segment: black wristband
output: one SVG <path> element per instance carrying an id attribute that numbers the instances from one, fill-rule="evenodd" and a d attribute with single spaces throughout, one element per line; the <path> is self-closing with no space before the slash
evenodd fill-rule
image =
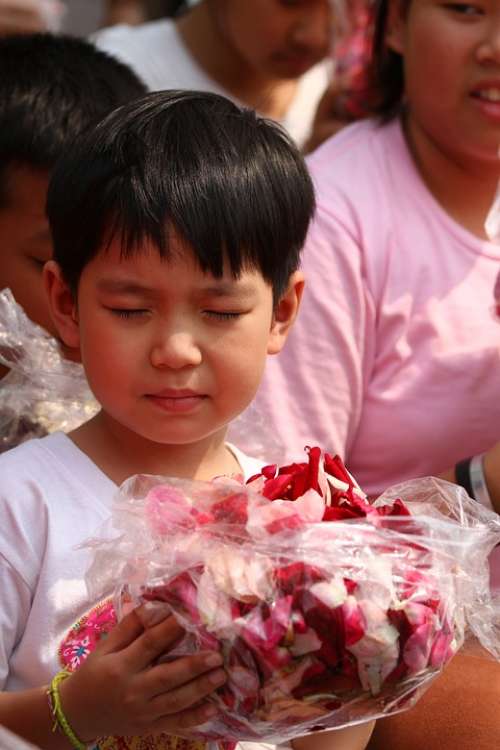
<path id="1" fill-rule="evenodd" d="M 456 483 L 465 489 L 465 490 L 470 497 L 474 499 L 473 490 L 470 475 L 470 465 L 473 458 L 468 458 L 458 462 L 455 466 L 455 475 Z"/>

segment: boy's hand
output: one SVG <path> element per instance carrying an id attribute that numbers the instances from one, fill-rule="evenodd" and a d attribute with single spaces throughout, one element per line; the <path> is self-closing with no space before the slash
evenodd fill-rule
<path id="1" fill-rule="evenodd" d="M 156 660 L 170 650 L 184 633 L 173 616 L 145 629 L 141 617 L 141 609 L 133 611 L 124 618 L 75 673 L 60 685 L 61 704 L 64 712 L 75 733 L 85 743 L 102 736 L 119 735 L 129 736 L 163 732 L 176 735 L 189 735 L 189 729 L 204 723 L 216 713 L 216 708 L 202 700 L 226 681 L 226 675 L 220 668 L 223 659 L 214 652 L 182 657 L 168 663 L 157 664 Z"/>

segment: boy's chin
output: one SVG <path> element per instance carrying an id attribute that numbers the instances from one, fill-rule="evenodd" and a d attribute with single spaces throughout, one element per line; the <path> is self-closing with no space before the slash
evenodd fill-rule
<path id="1" fill-rule="evenodd" d="M 212 430 L 198 430 L 194 429 L 190 430 L 185 430 L 157 431 L 153 430 L 147 433 L 143 432 L 141 436 L 150 442 L 158 445 L 158 446 L 186 448 L 190 446 L 209 444 L 213 441 L 224 440 L 228 428 L 224 426 L 218 429 Z"/>

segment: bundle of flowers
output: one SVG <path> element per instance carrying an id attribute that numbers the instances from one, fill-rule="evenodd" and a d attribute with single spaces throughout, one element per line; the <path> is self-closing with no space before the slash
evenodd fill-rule
<path id="1" fill-rule="evenodd" d="M 187 633 L 172 655 L 212 649 L 222 652 L 228 680 L 212 697 L 219 709 L 216 717 L 198 729 L 201 739 L 281 741 L 313 731 L 364 721 L 410 706 L 462 645 L 467 607 L 473 604 L 473 592 L 486 589 L 464 572 L 473 556 L 477 564 L 472 574 L 479 575 L 478 550 L 484 564 L 486 546 L 500 538 L 483 519 L 474 519 L 475 541 L 457 555 L 464 525 L 438 514 L 414 515 L 400 498 L 371 505 L 338 458 L 310 448 L 307 462 L 281 467 L 267 466 L 245 486 L 226 480 L 204 483 L 139 476 L 125 484 L 114 512 L 114 525 L 122 532 L 119 538 L 100 544 L 88 579 L 96 582 L 105 567 L 117 582 L 116 608 L 151 600 L 166 602 Z"/>

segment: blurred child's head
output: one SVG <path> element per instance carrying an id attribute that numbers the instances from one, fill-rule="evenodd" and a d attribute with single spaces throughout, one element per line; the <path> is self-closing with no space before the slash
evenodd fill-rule
<path id="1" fill-rule="evenodd" d="M 378 0 L 374 45 L 374 73 L 378 99 L 378 113 L 387 119 L 398 113 L 403 103 L 411 124 L 447 153 L 467 159 L 472 163 L 488 161 L 496 165 L 500 131 L 500 0 L 477 3 L 448 3 L 437 0 Z"/>
<path id="2" fill-rule="evenodd" d="M 10 287 L 16 299 L 31 319 L 49 330 L 53 331 L 42 283 L 42 267 L 52 254 L 52 249 L 45 209 L 49 173 L 66 143 L 90 125 L 95 123 L 117 106 L 145 93 L 145 87 L 128 67 L 83 40 L 45 34 L 6 37 L 0 39 L 0 288 Z"/>
<path id="3" fill-rule="evenodd" d="M 204 0 L 212 19 L 225 43 L 236 51 L 240 58 L 253 70 L 261 75 L 282 79 L 299 77 L 328 54 L 330 42 L 331 24 L 331 13 L 330 0 L 307 0 L 307 2 L 291 2 L 284 0 Z"/>
<path id="4" fill-rule="evenodd" d="M 300 153 L 279 127 L 217 95 L 194 92 L 158 92 L 113 112 L 95 129 L 81 137 L 57 164 L 48 191 L 48 213 L 54 244 L 54 259 L 45 272 L 53 314 L 63 341 L 80 350 L 89 383 L 104 412 L 125 428 L 159 443 L 192 443 L 225 427 L 251 401 L 259 383 L 267 354 L 279 352 L 294 318 L 302 290 L 299 257 L 314 206 L 313 187 Z"/>

